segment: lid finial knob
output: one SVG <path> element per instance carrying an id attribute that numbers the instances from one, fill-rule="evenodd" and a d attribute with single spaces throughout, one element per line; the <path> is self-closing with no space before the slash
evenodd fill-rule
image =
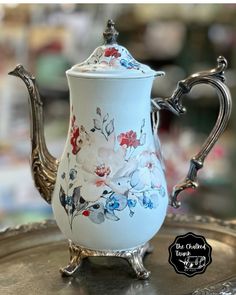
<path id="1" fill-rule="evenodd" d="M 116 40 L 119 34 L 116 30 L 114 26 L 116 24 L 112 21 L 114 20 L 109 19 L 111 20 L 108 20 L 106 29 L 103 33 L 104 41 L 105 41 L 105 45 L 113 44 L 117 43 Z"/>

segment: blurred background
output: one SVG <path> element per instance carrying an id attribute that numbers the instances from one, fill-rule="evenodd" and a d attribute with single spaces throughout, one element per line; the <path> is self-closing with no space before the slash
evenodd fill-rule
<path id="1" fill-rule="evenodd" d="M 70 66 L 87 58 L 93 50 L 103 42 L 102 35 L 107 19 L 113 19 L 119 32 L 119 43 L 127 48 L 136 59 L 151 66 L 153 69 L 165 71 L 166 76 L 156 81 L 153 86 L 152 97 L 167 97 L 171 95 L 178 81 L 197 71 L 213 68 L 219 55 L 225 56 L 228 61 L 228 69 L 226 73 L 227 83 L 234 97 L 236 90 L 236 4 L 230 4 L 22 4 L 0 4 L 0 11 L 0 182 L 0 229 L 17 224 L 41 220 L 52 217 L 51 207 L 41 198 L 33 185 L 29 164 L 30 146 L 28 100 L 28 94 L 21 80 L 6 74 L 20 62 L 36 76 L 44 105 L 46 139 L 50 152 L 59 157 L 62 152 L 67 134 L 69 118 L 69 96 L 65 72 Z M 166 161 L 166 170 L 169 188 L 184 177 L 188 170 L 190 157 L 198 150 L 215 123 L 218 113 L 218 100 L 214 90 L 208 86 L 197 86 L 184 100 L 184 104 L 187 108 L 187 114 L 179 118 L 167 112 L 161 112 L 160 136 Z M 234 109 L 230 123 L 226 131 L 209 156 L 203 170 L 199 173 L 200 188 L 196 191 L 189 191 L 181 196 L 183 206 L 179 210 L 169 209 L 170 212 L 209 215 L 219 218 L 228 219 L 236 217 L 236 174 L 233 169 L 236 162 L 236 115 Z"/>

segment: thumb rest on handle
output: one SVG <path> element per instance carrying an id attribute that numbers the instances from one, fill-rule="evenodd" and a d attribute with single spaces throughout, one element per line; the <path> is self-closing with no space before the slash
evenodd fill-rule
<path id="1" fill-rule="evenodd" d="M 211 70 L 196 73 L 179 82 L 177 87 L 170 98 L 156 98 L 152 99 L 153 111 L 156 111 L 164 109 L 168 110 L 177 115 L 185 114 L 186 110 L 182 104 L 182 96 L 190 92 L 193 86 L 200 84 L 207 84 L 213 86 L 217 91 L 220 103 L 219 112 L 217 120 L 214 127 L 206 140 L 203 144 L 201 149 L 190 161 L 190 166 L 186 178 L 174 187 L 170 196 L 170 205 L 177 209 L 181 204 L 177 198 L 180 192 L 188 188 L 198 188 L 197 177 L 198 170 L 202 168 L 206 157 L 209 153 L 220 136 L 224 132 L 230 117 L 232 106 L 231 95 L 229 89 L 224 83 L 225 82 L 224 71 L 227 66 L 227 60 L 221 56 L 217 58 L 217 67 Z"/>

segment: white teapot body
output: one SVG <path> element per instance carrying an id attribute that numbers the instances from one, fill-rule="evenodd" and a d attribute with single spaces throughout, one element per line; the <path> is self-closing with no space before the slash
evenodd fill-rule
<path id="1" fill-rule="evenodd" d="M 150 94 L 153 81 L 153 77 L 127 79 L 111 78 L 102 79 L 78 77 L 73 71 L 68 71 L 67 74 L 70 90 L 71 109 L 69 130 L 64 152 L 59 164 L 55 189 L 53 193 L 52 202 L 53 211 L 58 225 L 67 238 L 71 240 L 77 245 L 98 250 L 122 250 L 137 247 L 149 241 L 160 228 L 165 218 L 168 201 L 168 197 L 160 150 L 153 133 L 150 117 L 151 109 Z"/>

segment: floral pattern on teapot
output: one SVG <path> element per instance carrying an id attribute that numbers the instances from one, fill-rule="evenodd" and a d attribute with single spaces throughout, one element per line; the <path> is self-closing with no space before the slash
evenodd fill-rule
<path id="1" fill-rule="evenodd" d="M 143 73 L 143 69 L 141 64 L 134 59 L 127 49 L 121 46 L 115 45 L 112 46 L 101 46 L 97 48 L 89 58 L 89 59 L 79 65 L 79 69 L 80 68 L 82 72 L 91 71 L 111 69 L 120 69 L 137 70 Z"/>
<path id="2" fill-rule="evenodd" d="M 83 125 L 77 126 L 75 114 L 72 116 L 71 123 L 70 137 L 71 153 L 67 153 L 67 170 L 60 175 L 62 180 L 59 194 L 60 202 L 67 214 L 71 229 L 72 227 L 74 218 L 79 215 L 89 219 L 94 223 L 99 224 L 108 220 L 116 221 L 120 220 L 119 211 L 127 210 L 131 218 L 134 215 L 136 206 L 141 206 L 146 209 L 152 209 L 158 207 L 159 199 L 165 196 L 165 190 L 161 183 L 162 175 L 161 166 L 156 151 L 148 150 L 137 151 L 146 143 L 146 133 L 144 132 L 145 120 L 142 121 L 139 133 L 133 130 L 123 132 L 115 137 L 114 119 L 110 117 L 108 113 L 103 114 L 100 108 L 96 108 L 96 118 L 93 119 L 93 126 L 88 132 Z M 71 157 L 75 157 L 77 163 L 71 167 Z"/>

